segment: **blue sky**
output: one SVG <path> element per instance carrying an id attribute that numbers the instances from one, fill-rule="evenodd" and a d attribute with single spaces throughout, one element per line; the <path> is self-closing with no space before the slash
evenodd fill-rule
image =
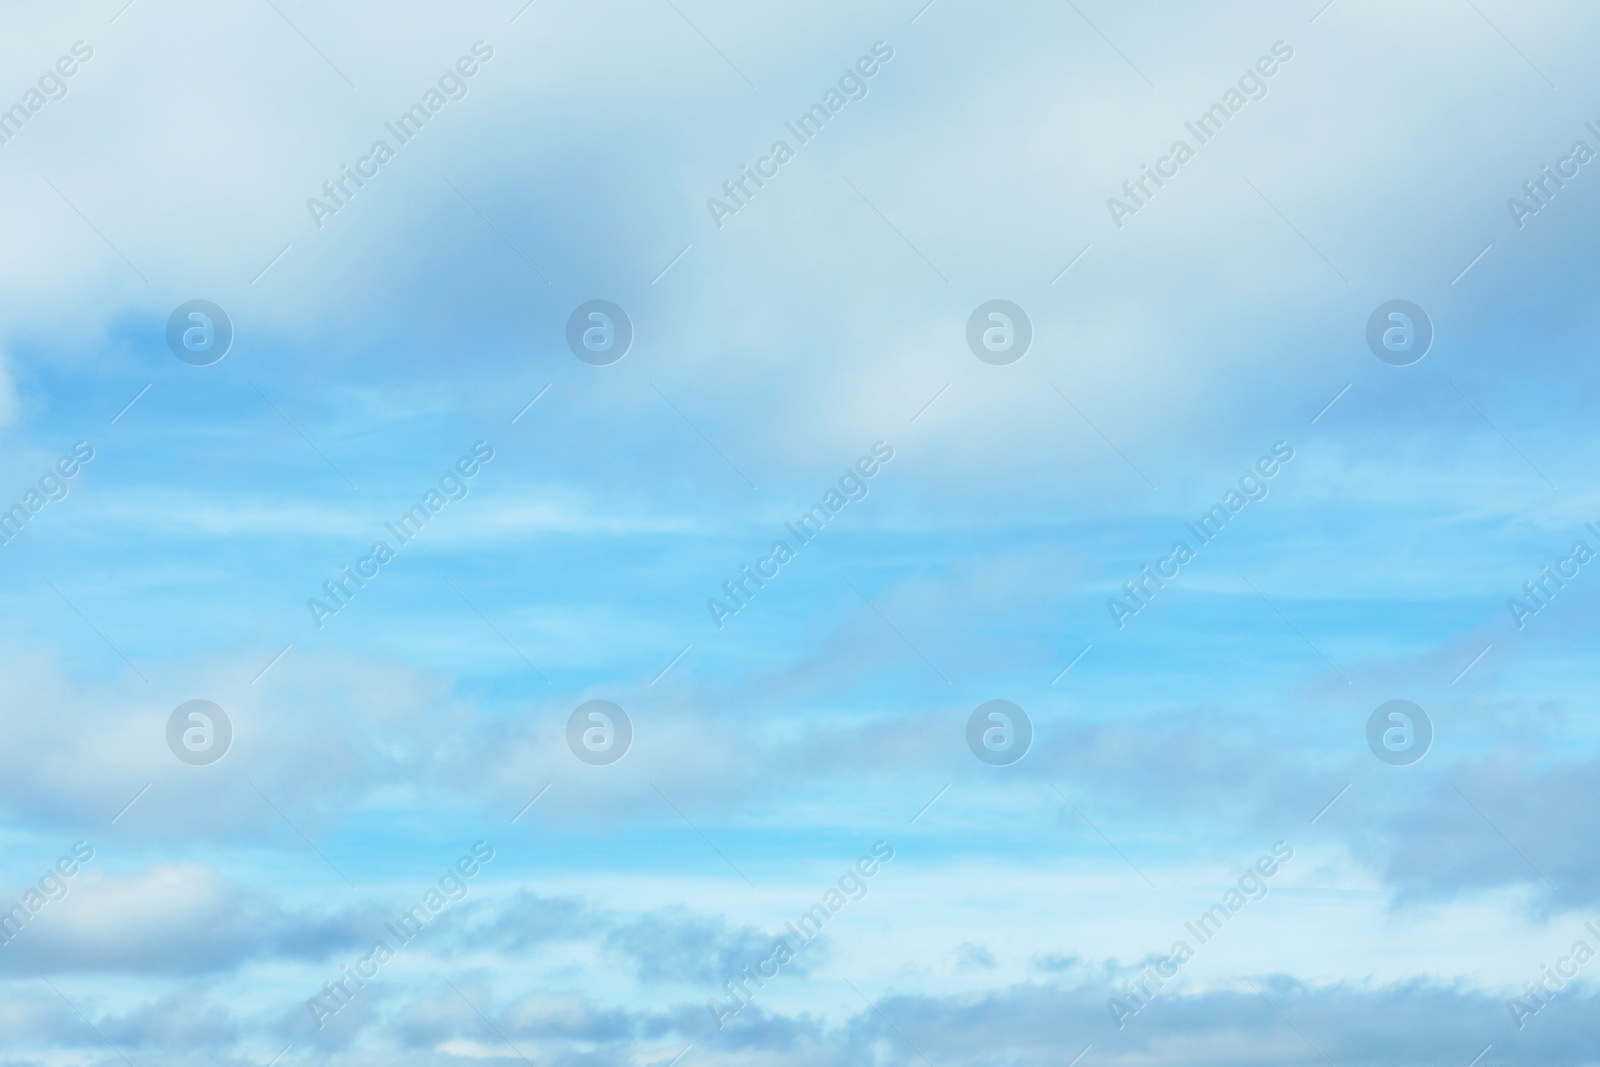
<path id="1" fill-rule="evenodd" d="M 724 7 L 706 1 L 348 6 L 100 0 L 0 13 L 0 105 L 27 113 L 0 148 L 0 510 L 23 506 L 23 531 L 0 547 L 0 907 L 23 909 L 0 953 L 0 1064 L 676 1064 L 1182 1065 L 1595 1063 L 1595 980 L 1575 943 L 1600 951 L 1592 673 L 1600 579 L 1586 563 L 1519 625 L 1507 602 L 1600 534 L 1592 423 L 1597 173 L 1583 161 L 1530 217 L 1507 206 L 1583 143 L 1600 152 L 1595 13 L 1580 4 L 1236 3 L 1202 13 L 1097 1 Z M 326 992 L 479 843 L 493 853 L 365 985 Z M 634 336 L 623 359 L 597 367 L 568 350 L 567 317 L 596 298 L 624 308 Z M 194 367 L 167 347 L 168 316 L 194 299 L 223 307 L 235 336 L 220 361 Z M 1390 699 L 1424 708 L 1434 735 L 1422 760 L 1395 767 L 1367 747 L 1368 716 Z M 1367 347 L 1368 317 L 1397 298 L 1422 307 L 1434 337 L 1421 361 L 1394 367 Z M 993 766 L 967 747 L 968 716 L 997 698 L 1024 708 L 1034 733 L 1022 759 Z M 1021 360 L 997 366 L 967 348 L 968 316 L 995 298 L 1021 306 L 1034 334 Z M 591 699 L 624 708 L 633 733 L 622 759 L 593 765 L 569 746 L 569 717 Z M 223 708 L 233 736 L 213 763 L 180 760 L 168 719 L 192 699 Z M 807 945 L 786 930 L 877 848 L 893 851 Z M 783 539 L 795 554 L 720 628 L 706 603 Z M 802 546 L 785 529 L 878 448 L 866 488 Z M 1274 451 L 1289 458 L 1206 545 L 1186 530 Z M 1122 626 L 1107 604 L 1184 539 L 1196 554 Z M 383 539 L 394 555 L 322 625 L 306 604 Z M 386 530 L 477 449 L 476 473 L 405 545 Z M 707 204 L 783 139 L 794 154 L 730 217 Z M 787 129 L 868 57 L 874 73 L 806 144 Z M 334 215 L 307 206 L 383 138 L 394 151 Z M 1107 205 L 1183 139 L 1194 152 L 1130 216 Z M 729 987 L 784 938 L 798 950 L 734 1015 Z M 1203 145 L 1187 128 L 1244 78 L 1251 95 Z M 1277 844 L 1293 854 L 1236 910 L 1226 895 Z M 441 105 L 404 145 L 385 127 L 434 90 Z M 93 456 L 41 497 L 27 496 L 75 448 Z M 1204 945 L 1186 927 L 1221 901 L 1231 917 Z"/>

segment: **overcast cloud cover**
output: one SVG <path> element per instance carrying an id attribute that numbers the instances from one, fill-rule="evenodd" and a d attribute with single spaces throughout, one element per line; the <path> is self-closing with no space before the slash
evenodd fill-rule
<path id="1" fill-rule="evenodd" d="M 465 4 L 76 0 L 0 11 L 0 1065 L 968 1065 L 1117 1067 L 1600 1064 L 1600 749 L 1593 650 L 1600 639 L 1597 245 L 1600 235 L 1600 11 L 1581 3 L 1311 1 L 1191 6 L 1094 0 L 727 4 L 712 0 L 511 0 Z M 612 349 L 584 349 L 583 328 L 610 330 Z"/>

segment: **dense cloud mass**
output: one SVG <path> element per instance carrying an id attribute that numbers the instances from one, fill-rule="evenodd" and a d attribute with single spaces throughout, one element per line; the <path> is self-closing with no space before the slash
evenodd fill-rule
<path id="1" fill-rule="evenodd" d="M 1588 55 L 1600 14 L 1581 4 L 1238 3 L 1185 12 L 1154 4 L 928 1 L 738 6 L 708 0 L 356 5 L 79 1 L 0 13 L 0 557 L 0 1022 L 5 1064 L 679 1065 L 1467 1065 L 1599 1063 L 1600 854 L 1593 846 L 1600 739 L 1592 725 L 1600 486 L 1592 474 L 1600 84 Z"/>

